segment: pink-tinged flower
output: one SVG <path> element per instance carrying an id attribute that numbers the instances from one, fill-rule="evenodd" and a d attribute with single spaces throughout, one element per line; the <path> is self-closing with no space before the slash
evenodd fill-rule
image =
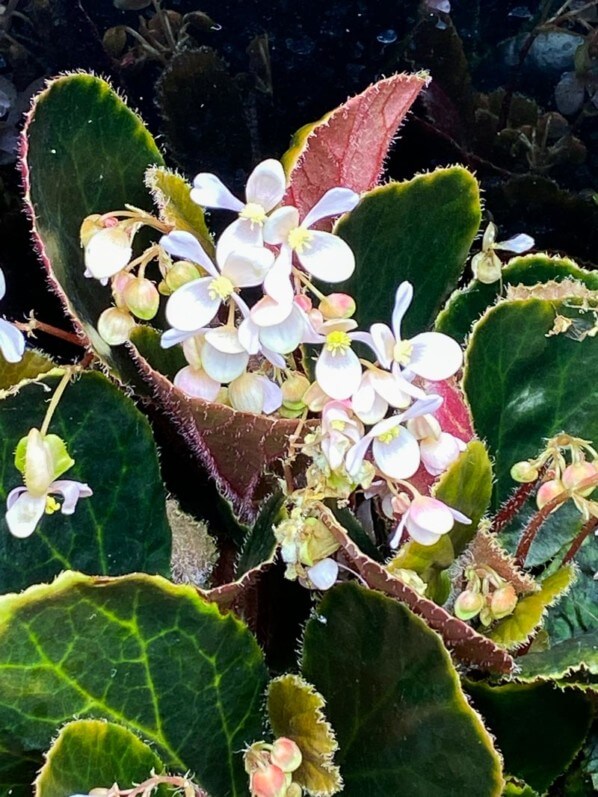
<path id="1" fill-rule="evenodd" d="M 348 452 L 345 460 L 348 473 L 353 476 L 359 472 L 368 449 L 372 448 L 373 461 L 384 476 L 391 479 L 409 479 L 417 470 L 420 463 L 420 452 L 418 441 L 402 424 L 409 419 L 437 410 L 443 399 L 438 396 L 429 396 L 424 399 L 419 399 L 407 410 L 397 415 L 385 419 L 378 423 L 355 445 Z"/>
<path id="2" fill-rule="evenodd" d="M 376 354 L 382 367 L 388 369 L 393 368 L 394 373 L 413 374 L 431 380 L 444 380 L 456 373 L 462 365 L 463 356 L 459 344 L 451 338 L 441 333 L 429 332 L 422 333 L 409 340 L 402 340 L 401 329 L 402 320 L 411 302 L 413 295 L 412 285 L 408 282 L 403 282 L 397 290 L 392 319 L 392 331 L 387 325 L 379 323 L 373 324 L 370 331 Z"/>
<path id="3" fill-rule="evenodd" d="M 215 401 L 221 389 L 221 384 L 213 379 L 202 369 L 188 365 L 180 370 L 174 377 L 174 385 L 191 397 L 203 399 L 207 401 Z"/>
<path id="4" fill-rule="evenodd" d="M 279 409 L 282 403 L 282 392 L 280 387 L 264 375 L 255 373 L 244 373 L 229 384 L 228 397 L 232 407 L 236 410 L 258 414 L 269 414 Z"/>
<path id="5" fill-rule="evenodd" d="M 322 432 L 321 449 L 331 470 L 335 471 L 343 465 L 345 457 L 349 449 L 360 441 L 364 433 L 363 424 L 357 419 L 353 417 L 345 402 L 331 401 L 325 405 L 322 411 Z"/>
<path id="6" fill-rule="evenodd" d="M 62 514 L 69 515 L 74 513 L 79 498 L 89 497 L 94 493 L 87 484 L 70 480 L 56 480 L 49 485 L 45 494 L 38 496 L 33 495 L 23 486 L 13 489 L 7 497 L 7 510 L 5 518 L 10 532 L 16 537 L 25 538 L 30 536 L 45 513 L 54 511 L 56 507 L 47 498 L 52 495 L 61 495 L 64 499 L 60 509 Z"/>
<path id="7" fill-rule="evenodd" d="M 223 260 L 217 255 L 217 269 L 211 262 L 197 240 L 188 232 L 174 232 L 162 237 L 160 244 L 170 254 L 199 264 L 208 272 L 209 276 L 193 280 L 178 288 L 169 298 L 166 305 L 166 317 L 172 328 L 180 333 L 195 333 L 211 322 L 216 315 L 222 303 L 230 299 L 239 304 L 238 291 L 243 288 L 261 285 L 274 260 L 274 255 L 263 247 L 246 246 L 230 253 Z"/>
<path id="8" fill-rule="evenodd" d="M 242 202 L 230 192 L 216 175 L 209 173 L 200 173 L 195 177 L 191 194 L 191 199 L 202 207 L 224 209 L 238 212 L 239 218 L 226 228 L 220 237 L 217 246 L 217 256 L 223 263 L 231 252 L 245 246 L 263 246 L 263 227 L 269 213 L 282 201 L 286 188 L 286 180 L 282 164 L 274 159 L 269 159 L 258 164 L 249 177 L 246 185 L 245 194 L 246 201 Z"/>
<path id="9" fill-rule="evenodd" d="M 10 363 L 15 363 L 21 361 L 25 348 L 25 339 L 21 331 L 17 329 L 14 325 L 4 319 L 0 319 L 0 350 L 5 360 Z M 0 268 L 0 301 L 6 293 L 6 284 L 4 274 Z"/>
<path id="10" fill-rule="evenodd" d="M 351 403 L 353 411 L 364 424 L 373 425 L 382 420 L 385 416 L 388 410 L 389 404 L 376 390 L 374 384 L 374 379 L 372 371 L 368 369 L 363 373 L 359 387 L 352 396 Z"/>
<path id="11" fill-rule="evenodd" d="M 312 327 L 310 337 L 304 337 L 304 342 L 317 343 L 323 343 L 321 352 L 316 363 L 315 372 L 317 382 L 325 393 L 334 399 L 341 400 L 350 398 L 359 388 L 362 377 L 362 367 L 358 357 L 350 346 L 355 339 L 371 346 L 371 339 L 368 333 L 356 332 L 357 323 L 352 319 L 339 319 L 324 322 L 314 331 Z"/>
<path id="12" fill-rule="evenodd" d="M 307 574 L 312 585 L 316 589 L 324 591 L 330 588 L 337 582 L 339 567 L 336 561 L 330 558 L 325 558 L 313 566 L 307 569 Z"/>
<path id="13" fill-rule="evenodd" d="M 422 463 L 429 474 L 435 476 L 440 475 L 457 459 L 459 455 L 466 447 L 465 443 L 455 436 L 442 430 L 438 420 L 431 415 L 427 414 L 418 418 L 408 421 L 407 426 L 409 430 L 419 442 Z"/>
<path id="14" fill-rule="evenodd" d="M 296 254 L 298 261 L 304 269 L 318 279 L 330 282 L 342 282 L 352 275 L 355 267 L 355 259 L 352 251 L 346 242 L 332 233 L 311 229 L 318 222 L 326 218 L 338 216 L 353 209 L 359 201 L 359 195 L 347 188 L 333 188 L 326 192 L 300 223 L 299 218 L 299 211 L 293 206 L 284 206 L 274 211 L 264 224 L 264 239 L 267 244 L 281 245 L 285 249 Z"/>
<path id="15" fill-rule="evenodd" d="M 453 528 L 455 521 L 464 524 L 470 524 L 471 520 L 461 513 L 433 497 L 419 495 L 414 498 L 409 507 L 402 517 L 389 543 L 391 548 L 397 548 L 405 529 L 416 542 L 426 546 L 435 544 L 441 537 Z"/>

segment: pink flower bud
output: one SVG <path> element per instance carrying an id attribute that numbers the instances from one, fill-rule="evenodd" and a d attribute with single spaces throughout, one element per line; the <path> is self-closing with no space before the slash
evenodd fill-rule
<path id="1" fill-rule="evenodd" d="M 250 777 L 250 788 L 252 797 L 285 797 L 289 781 L 286 774 L 277 766 L 271 764 L 260 768 L 253 772 Z"/>
<path id="2" fill-rule="evenodd" d="M 589 478 L 598 476 L 598 467 L 590 462 L 584 461 L 567 466 L 562 475 L 562 483 L 565 488 L 570 489 L 575 489 L 577 485 Z M 579 494 L 585 497 L 590 495 L 598 485 L 595 484 L 583 489 Z"/>
<path id="3" fill-rule="evenodd" d="M 536 503 L 539 509 L 541 509 L 548 503 L 558 495 L 563 492 L 565 488 L 559 479 L 551 479 L 551 480 L 544 482 L 539 489 L 536 496 Z"/>
<path id="4" fill-rule="evenodd" d="M 350 295 L 342 293 L 333 293 L 324 298 L 319 305 L 319 309 L 325 319 L 345 319 L 350 318 L 354 315 L 356 308 L 356 304 L 354 300 Z"/>
<path id="5" fill-rule="evenodd" d="M 471 590 L 464 590 L 457 598 L 455 602 L 454 609 L 455 615 L 462 620 L 469 620 L 476 616 L 481 611 L 484 606 L 485 600 L 483 596 L 479 593 Z"/>
<path id="6" fill-rule="evenodd" d="M 313 306 L 312 302 L 309 296 L 305 294 L 299 294 L 294 297 L 294 302 L 303 310 L 308 313 L 312 310 Z"/>
<path id="7" fill-rule="evenodd" d="M 144 320 L 151 320 L 156 314 L 158 310 L 160 299 L 159 293 L 154 283 L 147 279 L 137 277 L 127 283 L 123 291 L 123 299 L 129 310 L 137 317 Z"/>
<path id="8" fill-rule="evenodd" d="M 512 613 L 516 606 L 518 598 L 514 586 L 508 582 L 502 587 L 494 591 L 490 597 L 490 609 L 495 619 L 500 619 Z"/>
<path id="9" fill-rule="evenodd" d="M 301 765 L 302 759 L 301 751 L 297 744 L 291 739 L 284 737 L 280 737 L 272 744 L 271 759 L 272 763 L 280 768 L 283 772 L 287 773 L 294 772 Z"/>
<path id="10" fill-rule="evenodd" d="M 116 346 L 124 344 L 127 341 L 132 330 L 136 325 L 134 320 L 128 312 L 124 309 L 115 307 L 111 307 L 103 311 L 99 318 L 97 328 L 102 339 L 111 346 Z"/>

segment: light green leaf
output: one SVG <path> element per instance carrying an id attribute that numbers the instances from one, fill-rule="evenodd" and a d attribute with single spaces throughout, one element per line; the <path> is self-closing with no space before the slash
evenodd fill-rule
<path id="1" fill-rule="evenodd" d="M 598 675 L 598 629 L 588 633 L 568 639 L 544 651 L 535 653 L 531 652 L 517 659 L 518 669 L 516 676 L 517 680 L 523 681 L 546 680 L 561 680 L 573 673 L 584 671 L 593 675 Z"/>
<path id="2" fill-rule="evenodd" d="M 403 605 L 378 593 L 349 583 L 334 588 L 327 593 L 306 628 L 302 664 L 303 674 L 326 699 L 326 715 L 336 733 L 339 749 L 337 761 L 345 784 L 343 794 L 347 797 L 387 797 L 406 793 L 413 797 L 485 797 L 501 795 L 503 786 L 500 762 L 489 735 L 462 693 L 458 676 L 440 639 L 427 625 Z"/>
<path id="3" fill-rule="evenodd" d="M 94 495 L 80 500 L 73 515 L 44 515 L 32 536 L 21 540 L 10 534 L 3 515 L 0 519 L 0 592 L 17 591 L 37 582 L 50 580 L 64 569 L 76 569 L 95 575 L 117 575 L 138 570 L 168 575 L 170 562 L 171 536 L 166 516 L 164 487 L 161 480 L 156 448 L 148 422 L 131 401 L 103 375 L 89 372 L 82 375 L 68 386 L 59 404 L 49 430 L 64 440 L 76 464 L 63 477 L 90 484 Z M 17 394 L 0 401 L 0 453 L 4 475 L 0 487 L 0 500 L 4 502 L 10 490 L 22 484 L 22 479 L 14 464 L 14 449 L 31 427 L 39 427 L 46 411 L 48 397 L 59 381 L 54 377 L 45 377 L 42 383 L 25 384 Z"/>
<path id="4" fill-rule="evenodd" d="M 478 182 L 464 167 L 455 166 L 420 175 L 401 183 L 391 183 L 372 190 L 363 197 L 358 207 L 339 222 L 336 231 L 351 247 L 355 253 L 356 267 L 353 275 L 346 283 L 336 284 L 332 290 L 347 291 L 357 302 L 356 318 L 363 329 L 375 322 L 390 323 L 396 289 L 403 280 L 412 281 L 415 291 L 413 303 L 403 322 L 403 337 L 409 337 L 431 327 L 444 300 L 455 287 L 460 276 L 470 247 L 479 227 L 481 215 Z"/>
<path id="5" fill-rule="evenodd" d="M 45 762 L 35 783 L 35 797 L 65 797 L 75 793 L 86 794 L 94 788 L 102 787 L 109 788 L 116 782 L 121 789 L 129 788 L 149 778 L 153 769 L 157 774 L 163 771 L 163 765 L 159 757 L 131 731 L 119 725 L 100 720 L 77 720 L 64 726 L 47 754 Z"/>
<path id="6" fill-rule="evenodd" d="M 59 725 L 76 717 L 80 719 L 101 717 L 129 728 L 154 748 L 166 767 L 183 773 L 191 769 L 212 797 L 239 797 L 246 794 L 247 782 L 240 753 L 245 745 L 261 736 L 260 706 L 267 679 L 262 654 L 246 626 L 229 614 L 222 616 L 216 606 L 201 599 L 192 587 L 176 586 L 159 577 L 136 575 L 110 580 L 97 580 L 71 572 L 62 575 L 51 585 L 38 585 L 19 595 L 0 597 L 0 729 L 8 729 L 25 751 L 47 749 Z"/>
<path id="7" fill-rule="evenodd" d="M 50 372 L 58 367 L 49 357 L 42 352 L 32 349 L 26 349 L 22 359 L 17 363 L 10 363 L 0 356 L 0 398 L 2 397 L 3 391 L 7 391 L 25 381 L 36 379 L 39 376 Z"/>

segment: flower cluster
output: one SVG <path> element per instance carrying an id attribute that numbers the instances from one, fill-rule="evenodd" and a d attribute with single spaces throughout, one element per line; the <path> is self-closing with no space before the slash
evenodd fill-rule
<path id="1" fill-rule="evenodd" d="M 390 324 L 375 323 L 365 330 L 358 329 L 356 300 L 346 293 L 322 293 L 313 280 L 331 284 L 347 281 L 355 269 L 355 256 L 344 239 L 319 227 L 356 208 L 360 196 L 346 187 L 331 188 L 304 217 L 295 206 L 282 204 L 287 186 L 282 164 L 274 159 L 259 163 L 248 179 L 244 200 L 235 197 L 214 174 L 200 173 L 195 179 L 189 196 L 204 208 L 218 208 L 235 216 L 218 238 L 213 257 L 190 232 L 170 228 L 135 209 L 87 218 L 82 229 L 87 274 L 103 281 L 110 278 L 116 306 L 104 312 L 98 327 L 108 343 L 122 342 L 129 333 L 133 315 L 147 321 L 157 312 L 160 292 L 168 296 L 164 312 L 170 328 L 161 336 L 162 347 L 181 345 L 187 364 L 175 375 L 174 384 L 191 397 L 225 403 L 237 410 L 302 419 L 315 415 L 319 423 L 305 435 L 302 452 L 312 460 L 307 472 L 307 491 L 277 532 L 289 576 L 322 589 L 334 582 L 338 568 L 331 556 L 338 546 L 322 530 L 312 505 L 326 498 L 348 499 L 358 488 L 382 503 L 382 510 L 394 523 L 389 545 L 396 548 L 406 532 L 424 545 L 433 544 L 457 522 L 468 523 L 468 519 L 436 499 L 421 495 L 408 481 L 422 467 L 434 477 L 442 473 L 464 448 L 464 442 L 442 429 L 435 415 L 443 401 L 441 396 L 424 392 L 424 381 L 445 381 L 462 367 L 461 346 L 444 334 L 427 331 L 408 339 L 402 332 L 403 321 L 414 296 L 410 282 L 398 285 Z M 132 261 L 131 238 L 143 223 L 167 233 Z M 147 279 L 145 269 L 153 259 L 158 263 L 161 279 L 158 289 Z M 304 346 L 317 353 L 313 369 L 299 370 Z"/>
<path id="2" fill-rule="evenodd" d="M 251 797 L 301 797 L 302 789 L 298 784 L 293 782 L 293 774 L 300 766 L 302 762 L 302 754 L 300 749 L 293 740 L 285 737 L 280 737 L 271 744 L 263 742 L 257 742 L 251 745 L 244 753 L 245 769 L 249 776 Z"/>
<path id="3" fill-rule="evenodd" d="M 495 621 L 512 614 L 517 604 L 518 598 L 515 588 L 512 584 L 500 576 L 494 569 L 487 565 L 467 567 L 465 571 L 466 587 L 457 597 L 454 608 L 455 614 L 459 619 L 468 620 L 478 617 L 483 626 L 489 626 Z"/>

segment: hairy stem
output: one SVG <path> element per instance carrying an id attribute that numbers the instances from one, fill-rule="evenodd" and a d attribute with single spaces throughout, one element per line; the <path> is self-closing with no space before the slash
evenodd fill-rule
<path id="1" fill-rule="evenodd" d="M 564 565 L 571 561 L 587 537 L 598 528 L 598 518 L 592 516 L 583 526 L 579 534 L 575 538 L 569 550 L 565 556 L 562 563 Z"/>

